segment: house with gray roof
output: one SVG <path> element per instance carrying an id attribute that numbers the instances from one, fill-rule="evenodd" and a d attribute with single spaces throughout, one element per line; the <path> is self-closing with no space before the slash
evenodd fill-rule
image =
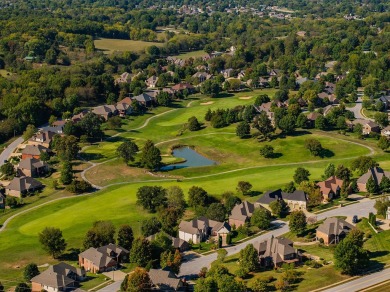
<path id="1" fill-rule="evenodd" d="M 65 263 L 61 262 L 61 263 L 49 267 L 48 269 L 36 276 L 31 279 L 32 287 L 32 292 L 39 292 L 43 290 L 48 291 L 73 291 L 76 287 L 78 282 L 83 280 L 85 277 L 85 270 L 77 268 Z"/>
<path id="2" fill-rule="evenodd" d="M 129 256 L 129 251 L 117 245 L 113 244 L 109 244 L 98 248 L 90 248 L 79 254 L 79 266 L 92 273 L 97 273 L 101 272 L 110 271 L 115 268 Z"/>
<path id="3" fill-rule="evenodd" d="M 17 197 L 21 197 L 25 194 L 39 190 L 43 188 L 43 184 L 40 182 L 31 177 L 25 176 L 21 176 L 23 177 L 14 177 L 12 181 L 5 187 L 5 191 L 6 195 Z"/>
<path id="4" fill-rule="evenodd" d="M 272 234 L 271 238 L 261 242 L 254 243 L 254 248 L 258 251 L 259 255 L 259 261 L 261 266 L 268 267 L 280 267 L 284 263 L 295 263 L 300 261 L 300 253 L 293 247 L 293 243 L 291 240 L 284 238 L 275 238 Z"/>
<path id="5" fill-rule="evenodd" d="M 288 193 L 284 192 L 280 189 L 273 191 L 268 191 L 261 197 L 255 203 L 268 209 L 269 209 L 269 204 L 274 201 L 277 200 L 284 200 L 290 209 L 291 210 L 306 210 L 307 206 L 307 198 L 306 194 L 302 191 L 300 190 L 296 190 L 292 193 Z"/>
<path id="6" fill-rule="evenodd" d="M 118 114 L 118 111 L 115 105 L 101 105 L 103 106 L 98 106 L 93 108 L 92 111 L 95 114 L 102 117 L 106 120 L 110 119 L 109 118 Z"/>
<path id="7" fill-rule="evenodd" d="M 171 271 L 167 269 L 150 269 L 148 273 L 151 281 L 151 283 L 154 289 L 157 289 L 161 291 L 177 291 L 181 288 L 183 287 L 183 282 Z"/>
<path id="8" fill-rule="evenodd" d="M 22 155 L 22 159 L 30 158 L 34 158 L 39 159 L 41 154 L 41 153 L 45 152 L 46 153 L 51 153 L 51 150 L 48 148 L 44 146 L 37 144 L 39 145 L 26 145 L 26 147 L 21 151 Z"/>
<path id="9" fill-rule="evenodd" d="M 377 185 L 379 185 L 384 177 L 386 177 L 390 179 L 390 172 L 386 171 L 379 167 L 373 167 L 375 168 L 370 168 L 367 172 L 357 179 L 357 184 L 359 191 L 363 192 L 367 192 L 367 187 L 366 187 L 368 180 L 372 177 L 374 181 Z"/>
<path id="10" fill-rule="evenodd" d="M 370 121 L 367 121 L 363 126 L 362 134 L 363 133 L 365 135 L 369 135 L 371 132 L 380 133 L 381 129 L 380 129 L 379 125 L 374 122 Z"/>
<path id="11" fill-rule="evenodd" d="M 33 137 L 28 140 L 28 144 L 31 145 L 41 145 L 47 148 L 50 148 L 50 144 L 53 138 L 57 133 L 56 132 L 48 131 L 43 131 L 36 133 Z"/>
<path id="12" fill-rule="evenodd" d="M 390 109 L 390 95 L 386 95 L 388 96 L 382 96 L 379 98 L 380 99 L 378 100 L 384 104 L 384 108 L 387 110 L 388 109 Z"/>
<path id="13" fill-rule="evenodd" d="M 49 171 L 49 167 L 47 163 L 35 158 L 25 158 L 27 159 L 22 159 L 19 163 L 17 167 L 17 172 L 19 176 L 39 177 L 45 174 Z"/>
<path id="14" fill-rule="evenodd" d="M 389 138 L 390 138 L 390 126 L 385 127 L 383 130 L 382 128 L 381 135 L 386 137 Z"/>
<path id="15" fill-rule="evenodd" d="M 316 239 L 319 241 L 323 241 L 324 245 L 336 244 L 340 242 L 354 227 L 353 225 L 340 218 L 332 217 L 333 218 L 328 218 L 317 228 L 316 233 Z"/>
<path id="16" fill-rule="evenodd" d="M 149 107 L 153 105 L 155 101 L 154 95 L 143 92 L 145 93 L 143 93 L 132 98 L 132 99 L 137 101 L 141 104 L 147 107 Z"/>
<path id="17" fill-rule="evenodd" d="M 234 226 L 237 228 L 243 225 L 247 222 L 249 222 L 250 219 L 255 209 L 255 205 L 247 201 L 245 201 L 240 204 L 235 206 L 234 206 L 229 217 L 229 224 L 230 226 Z"/>

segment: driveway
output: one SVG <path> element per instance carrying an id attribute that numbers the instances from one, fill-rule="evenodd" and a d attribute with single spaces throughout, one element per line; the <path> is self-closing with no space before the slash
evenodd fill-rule
<path id="1" fill-rule="evenodd" d="M 361 114 L 362 106 L 362 98 L 363 97 L 359 96 L 357 101 L 354 107 L 352 108 L 348 108 L 346 109 L 353 112 L 356 119 L 372 120 L 366 117 Z"/>
<path id="2" fill-rule="evenodd" d="M 6 148 L 1 152 L 0 157 L 0 166 L 4 164 L 4 161 L 9 159 L 10 155 L 14 152 L 18 145 L 20 144 L 24 141 L 22 137 L 19 137 L 14 141 Z"/>
<path id="3" fill-rule="evenodd" d="M 119 270 L 115 270 L 117 271 L 105 272 L 102 274 L 108 277 L 114 281 L 123 281 L 125 277 L 127 274 Z"/>

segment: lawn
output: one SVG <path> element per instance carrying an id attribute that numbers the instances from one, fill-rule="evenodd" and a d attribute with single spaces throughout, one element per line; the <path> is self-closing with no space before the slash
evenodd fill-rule
<path id="1" fill-rule="evenodd" d="M 206 52 L 202 50 L 197 50 L 199 51 L 194 51 L 180 54 L 173 57 L 179 58 L 185 60 L 192 58 L 198 58 L 202 57 L 207 56 L 207 54 Z"/>
<path id="2" fill-rule="evenodd" d="M 133 40 L 115 39 L 100 38 L 94 41 L 94 46 L 99 50 L 101 50 L 105 52 L 103 53 L 110 54 L 116 51 L 142 51 L 146 48 L 154 45 L 160 47 L 164 44 L 163 43 L 153 42 L 137 41 Z"/>
<path id="3" fill-rule="evenodd" d="M 366 289 L 366 290 L 363 291 L 368 292 L 377 292 L 390 291 L 390 281 L 387 281 L 383 283 L 374 287 Z"/>

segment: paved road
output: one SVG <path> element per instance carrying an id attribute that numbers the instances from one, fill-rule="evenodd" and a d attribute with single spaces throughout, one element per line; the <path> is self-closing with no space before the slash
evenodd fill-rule
<path id="1" fill-rule="evenodd" d="M 117 281 L 101 289 L 97 290 L 97 292 L 113 292 L 120 291 L 120 287 L 122 282 L 124 281 L 122 279 L 121 281 Z"/>
<path id="2" fill-rule="evenodd" d="M 19 137 L 14 141 L 5 149 L 1 152 L 0 157 L 0 166 L 4 164 L 4 161 L 9 159 L 10 156 L 14 151 L 18 145 L 24 141 L 22 137 Z"/>
<path id="3" fill-rule="evenodd" d="M 380 283 L 390 279 L 390 269 L 386 269 L 379 272 L 368 275 L 346 283 L 326 290 L 321 291 L 323 292 L 352 292 L 359 291 L 363 289 Z"/>
<path id="4" fill-rule="evenodd" d="M 352 108 L 348 108 L 348 110 L 352 111 L 357 119 L 361 119 L 370 120 L 372 121 L 372 119 L 370 119 L 365 116 L 363 116 L 361 112 L 362 108 L 362 98 L 363 97 L 359 96 L 357 101 L 355 105 L 356 106 Z"/>

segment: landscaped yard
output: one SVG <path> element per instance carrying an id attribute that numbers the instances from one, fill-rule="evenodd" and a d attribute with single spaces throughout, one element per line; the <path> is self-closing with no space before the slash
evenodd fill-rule
<path id="1" fill-rule="evenodd" d="M 155 45 L 156 46 L 162 46 L 163 44 L 164 43 L 153 42 L 137 41 L 133 40 L 115 39 L 100 38 L 94 41 L 94 46 L 99 50 L 101 50 L 105 52 L 103 53 L 110 54 L 116 51 L 133 51 L 138 52 L 143 50 L 148 47 Z"/>

